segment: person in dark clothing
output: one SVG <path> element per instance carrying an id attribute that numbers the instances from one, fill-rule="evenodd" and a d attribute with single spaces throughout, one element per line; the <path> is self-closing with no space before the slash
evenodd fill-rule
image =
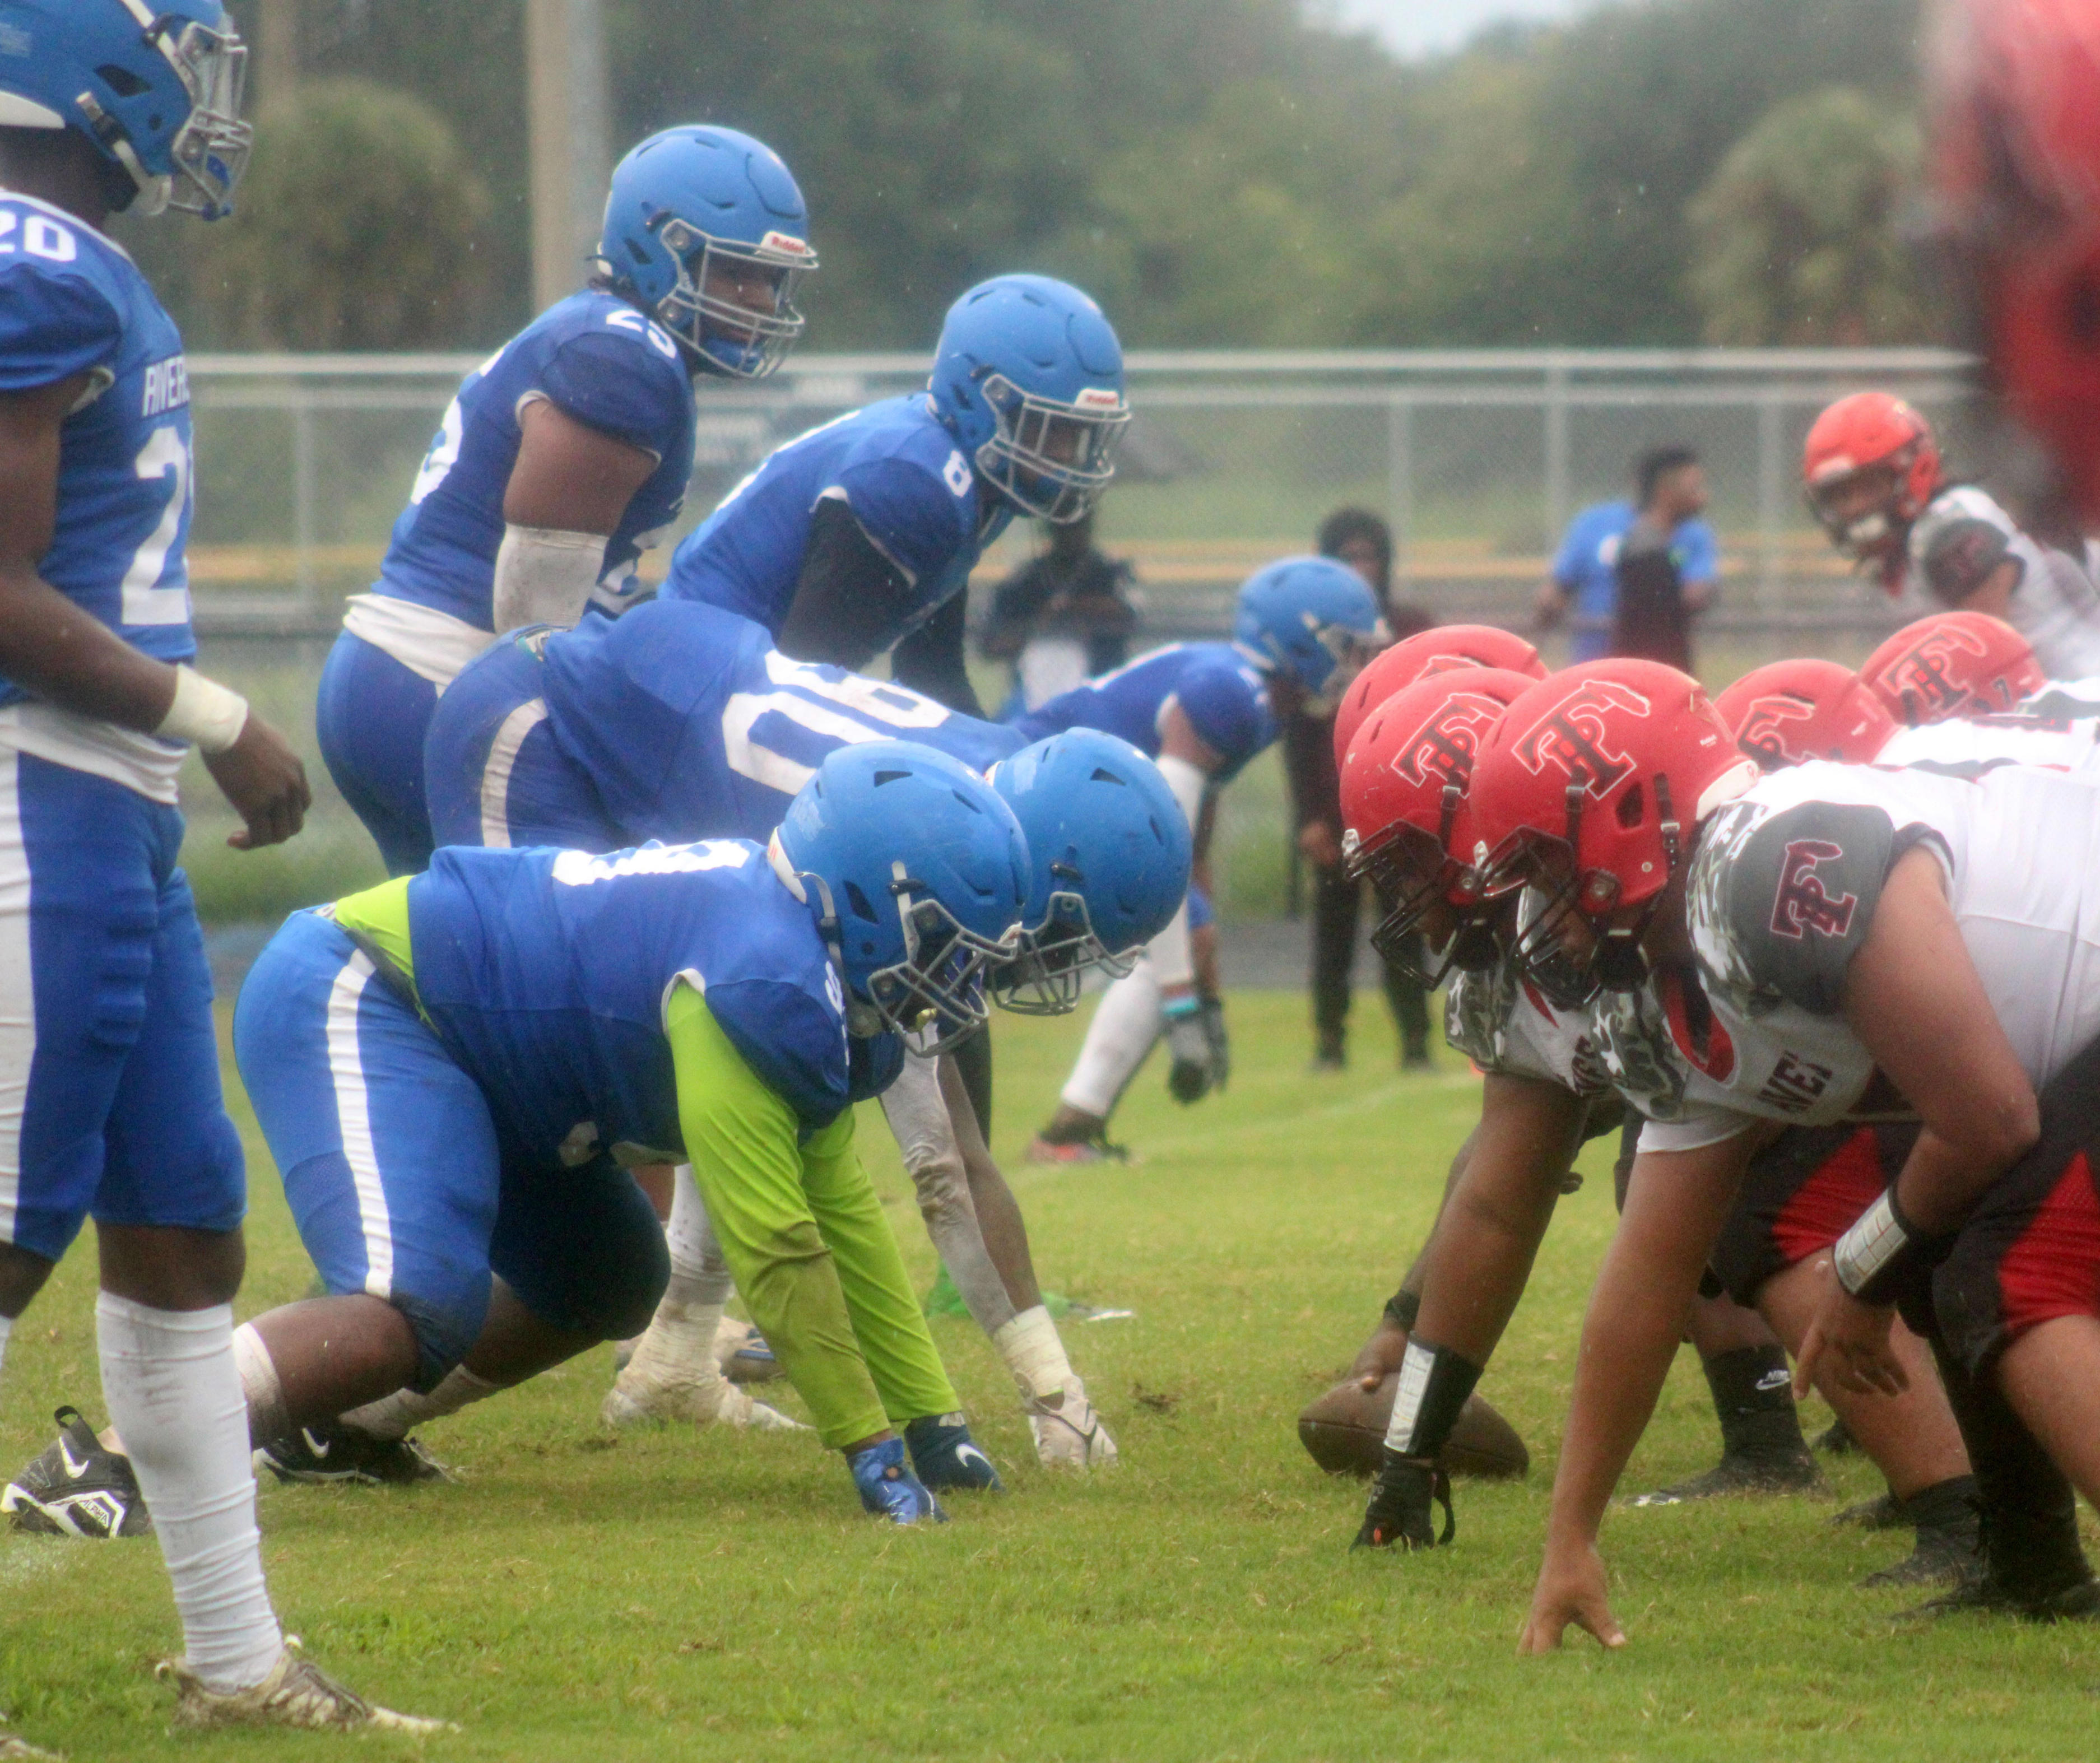
<path id="1" fill-rule="evenodd" d="M 1048 528 L 1048 548 L 999 584 L 979 643 L 986 659 L 1011 663 L 1020 707 L 1030 710 L 1094 677 L 1122 666 L 1137 620 L 1134 570 L 1127 561 L 1110 558 L 1094 546 L 1094 516 L 1090 513 L 1080 520 Z"/>
<path id="2" fill-rule="evenodd" d="M 1346 1062 L 1346 1026 L 1360 915 L 1361 884 L 1348 878 L 1342 862 L 1339 774 L 1334 754 L 1331 716 L 1313 716 L 1299 710 L 1285 718 L 1282 741 L 1299 852 L 1311 870 L 1311 986 L 1316 1047 L 1312 1064 L 1315 1070 L 1340 1070 Z M 1396 639 L 1431 628 L 1435 620 L 1418 606 L 1394 606 L 1389 600 L 1393 541 L 1386 522 L 1369 511 L 1343 507 L 1326 517 L 1315 540 L 1319 552 L 1355 568 L 1373 590 Z M 1421 988 L 1388 965 L 1383 974 L 1384 988 L 1401 1037 L 1403 1069 L 1427 1069 L 1430 1064 L 1427 998 Z"/>
<path id="3" fill-rule="evenodd" d="M 1677 536 L 1679 527 L 1701 515 L 1708 499 L 1703 470 L 1696 454 L 1687 447 L 1665 447 L 1652 450 L 1639 462 L 1639 511 L 1620 544 L 1614 566 L 1617 579 L 1611 652 L 1613 655 L 1657 660 L 1688 672 L 1693 671 L 1689 628 L 1692 615 L 1707 603 L 1709 582 L 1688 582 Z"/>

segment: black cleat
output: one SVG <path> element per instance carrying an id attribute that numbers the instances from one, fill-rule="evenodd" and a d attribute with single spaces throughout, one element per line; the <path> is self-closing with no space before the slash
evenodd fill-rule
<path id="1" fill-rule="evenodd" d="M 2040 1510 L 2022 1511 L 2011 1520 L 1979 1501 L 1979 1553 L 1983 1569 L 1951 1593 L 1904 1614 L 1913 1619 L 1974 1611 L 2013 1615 L 2041 1623 L 2100 1620 L 2100 1580 L 2096 1580 L 2078 1539 L 2076 1511 L 2067 1485 L 2059 1501 L 2050 1501 Z"/>
<path id="2" fill-rule="evenodd" d="M 0 1511 L 10 1515 L 16 1529 L 29 1532 L 100 1540 L 151 1535 L 153 1527 L 128 1457 L 105 1448 L 77 1409 L 68 1405 L 55 1411 L 61 1435 L 0 1492 Z"/>
<path id="3" fill-rule="evenodd" d="M 304 1427 L 258 1447 L 254 1455 L 257 1468 L 267 1468 L 281 1482 L 297 1483 L 353 1483 L 395 1485 L 453 1481 L 455 1477 L 412 1437 L 386 1441 L 338 1423 Z"/>
<path id="4" fill-rule="evenodd" d="M 1857 1527 L 1871 1532 L 1899 1527 L 1908 1522 L 1903 1515 L 1903 1504 L 1890 1492 L 1875 1499 L 1847 1506 L 1833 1516 L 1829 1523 L 1834 1527 Z"/>
<path id="5" fill-rule="evenodd" d="M 1825 1493 L 1828 1490 L 1821 1474 L 1805 1444 L 1778 1450 L 1732 1451 L 1726 1452 L 1714 1468 L 1686 1481 L 1639 1496 L 1630 1503 L 1636 1507 L 1665 1506 L 1722 1496 Z"/>
<path id="6" fill-rule="evenodd" d="M 1382 1465 L 1374 1481 L 1363 1522 L 1351 1549 L 1398 1547 L 1411 1551 L 1449 1544 L 1456 1531 L 1449 1476 L 1433 1460 L 1405 1457 L 1387 1446 L 1382 1448 Z M 1436 1533 L 1432 1505 L 1442 1504 L 1445 1522 L 1440 1536 Z"/>
<path id="7" fill-rule="evenodd" d="M 1913 1550 L 1905 1559 L 1864 1577 L 1859 1583 L 1862 1589 L 1920 1584 L 1943 1580 L 1959 1587 L 1983 1578 L 1986 1567 L 1982 1551 L 1980 1509 L 1974 1476 L 1964 1474 L 1929 1487 L 1900 1501 L 1890 1498 L 1891 1523 L 1912 1526 L 1916 1533 Z"/>

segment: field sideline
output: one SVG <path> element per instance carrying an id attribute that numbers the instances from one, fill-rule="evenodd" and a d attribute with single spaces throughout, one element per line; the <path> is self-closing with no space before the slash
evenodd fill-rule
<path id="1" fill-rule="evenodd" d="M 1828 1531 L 1829 1504 L 1765 1502 L 1615 1514 L 1605 1539 L 1630 1648 L 1609 1658 L 1585 1640 L 1550 1662 L 1515 1658 L 1583 1298 L 1612 1219 L 1606 1146 L 1592 1147 L 1485 1391 L 1526 1437 L 1535 1466 L 1520 1488 L 1460 1483 L 1458 1545 L 1422 1558 L 1347 1554 L 1362 1492 L 1319 1475 L 1295 1443 L 1294 1413 L 1347 1363 L 1432 1214 L 1445 1166 L 1476 1109 L 1476 1083 L 1448 1051 L 1434 1077 L 1397 1078 L 1374 998 L 1360 1000 L 1357 1066 L 1344 1078 L 1308 1078 L 1301 999 L 1251 992 L 1232 1002 L 1237 1068 L 1229 1093 L 1185 1112 L 1148 1067 L 1117 1124 L 1143 1166 L 1052 1173 L 1018 1167 L 1020 1145 L 1048 1106 L 1084 1023 L 1001 1019 L 995 1149 L 1014 1167 L 1047 1285 L 1136 1317 L 1066 1328 L 1069 1346 L 1125 1453 L 1119 1470 L 1082 1483 L 1037 1470 L 1004 1372 L 968 1324 L 935 1324 L 980 1436 L 1009 1478 L 1005 1498 L 952 1500 L 950 1526 L 903 1534 L 862 1518 L 842 1468 L 804 1437 L 606 1434 L 595 1418 L 611 1361 L 602 1351 L 426 1435 L 465 1485 L 405 1492 L 266 1488 L 265 1548 L 278 1607 L 318 1659 L 393 1706 L 460 1720 L 465 1732 L 424 1743 L 271 1734 L 168 1737 L 169 1699 L 145 1668 L 177 1642 L 165 1584 L 151 1545 L 67 1544 L 0 1535 L 0 1703 L 22 1734 L 84 1763 L 154 1758 L 704 1759 L 1810 1758 L 2089 1758 L 2100 1725 L 2100 1634 L 1966 1620 L 1916 1629 L 1890 1621 L 1917 1594 L 1854 1592 L 1851 1581 L 1902 1553 L 1897 1539 Z M 68 1399 L 101 1418 L 94 1366 L 91 1251 L 82 1246 L 15 1333 L 0 1387 L 0 1465 L 9 1474 L 49 1439 L 48 1409 Z M 253 1162 L 249 1272 L 242 1316 L 302 1294 L 311 1277 L 239 1098 Z M 1643 1486 L 1705 1466 L 1715 1446 L 1704 1384 L 1687 1352 L 1633 1470 Z M 933 1266 L 886 1132 L 870 1112 L 860 1139 L 919 1276 Z M 1846 1500 L 1878 1491 L 1871 1471 L 1847 1464 L 1833 1479 Z"/>

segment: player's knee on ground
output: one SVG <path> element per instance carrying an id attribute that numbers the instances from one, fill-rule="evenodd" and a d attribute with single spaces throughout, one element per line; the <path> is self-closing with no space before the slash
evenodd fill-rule
<path id="1" fill-rule="evenodd" d="M 615 1340 L 640 1333 L 647 1327 L 669 1280 L 671 1261 L 664 1232 L 646 1194 L 629 1173 L 605 1158 L 585 1168 L 530 1177 L 507 1177 L 490 1253 L 490 1263 L 536 1318 L 567 1333 Z"/>

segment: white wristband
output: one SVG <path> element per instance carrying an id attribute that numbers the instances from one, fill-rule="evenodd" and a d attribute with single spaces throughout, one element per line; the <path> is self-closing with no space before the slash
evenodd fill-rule
<path id="1" fill-rule="evenodd" d="M 232 748 L 242 734 L 249 713 L 248 702 L 240 694 L 201 676 L 188 665 L 178 665 L 176 690 L 170 707 L 153 734 L 164 738 L 192 742 L 205 754 L 218 754 Z"/>
<path id="2" fill-rule="evenodd" d="M 1882 1302 L 1877 1283 L 1912 1244 L 1913 1236 L 1897 1209 L 1893 1185 L 1882 1192 L 1861 1217 L 1838 1240 L 1833 1249 L 1833 1266 L 1839 1285 L 1849 1295 L 1869 1302 Z"/>

